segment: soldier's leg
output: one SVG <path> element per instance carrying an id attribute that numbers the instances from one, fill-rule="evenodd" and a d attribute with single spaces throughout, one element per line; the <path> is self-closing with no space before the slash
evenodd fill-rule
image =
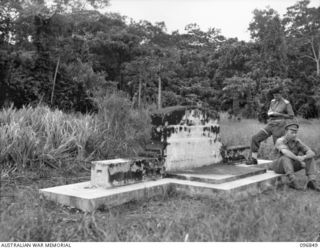
<path id="1" fill-rule="evenodd" d="M 272 135 L 274 145 L 276 143 L 277 139 L 283 136 L 285 134 L 278 136 L 280 135 Z"/>
<path id="2" fill-rule="evenodd" d="M 294 172 L 302 168 L 298 161 L 293 160 L 286 156 L 281 156 L 276 162 L 274 166 L 274 171 L 277 173 L 282 174 L 286 174 L 286 175 L 288 178 L 289 182 L 289 186 L 295 189 L 300 190 L 304 190 L 305 188 L 304 186 L 300 185 L 296 179 Z"/>
<path id="3" fill-rule="evenodd" d="M 286 123 L 283 119 L 283 121 L 280 121 L 276 123 L 275 122 L 273 126 L 270 126 L 273 140 L 274 145 L 276 143 L 277 139 L 283 136 L 284 136 L 285 132 L 285 127 Z"/>
<path id="4" fill-rule="evenodd" d="M 315 160 L 312 158 L 313 159 L 308 159 L 305 161 L 306 165 L 306 174 L 308 178 L 308 180 L 307 187 L 309 188 L 320 192 L 320 185 L 318 181 L 316 181 L 316 176 L 317 172 Z"/>
<path id="5" fill-rule="evenodd" d="M 293 160 L 286 156 L 281 156 L 275 163 L 274 167 L 274 171 L 279 174 L 286 174 L 289 180 L 290 181 L 291 181 L 295 180 L 294 169 L 294 167 Z"/>
<path id="6" fill-rule="evenodd" d="M 268 138 L 271 134 L 267 130 L 263 129 L 261 129 L 258 133 L 253 136 L 252 137 L 251 141 L 251 145 L 249 157 L 246 163 L 248 165 L 256 164 L 258 163 L 257 159 L 259 147 L 260 147 L 260 143 Z"/>
<path id="7" fill-rule="evenodd" d="M 266 131 L 267 130 L 261 129 L 258 133 L 253 136 L 251 142 L 251 149 L 252 153 L 258 153 L 258 151 L 260 147 L 260 143 L 268 138 L 271 134 Z"/>
<path id="8" fill-rule="evenodd" d="M 306 174 L 308 178 L 309 181 L 316 180 L 316 175 L 317 173 L 315 160 L 313 158 L 305 160 L 306 166 Z"/>

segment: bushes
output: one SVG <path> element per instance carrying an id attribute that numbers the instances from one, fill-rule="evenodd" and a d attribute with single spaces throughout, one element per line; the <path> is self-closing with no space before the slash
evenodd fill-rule
<path id="1" fill-rule="evenodd" d="M 29 167 L 48 165 L 52 167 L 59 167 L 63 161 L 72 158 L 83 158 L 84 153 L 83 149 L 91 128 L 94 124 L 91 116 L 76 117 L 73 115 L 68 115 L 58 110 L 50 110 L 48 107 L 40 106 L 33 108 L 29 106 L 18 110 L 11 107 L 3 110 L 0 114 L 0 119 L 1 125 L 0 129 L 1 157 L 3 161 L 8 162 L 12 166 L 16 166 L 24 168 Z"/>
<path id="2" fill-rule="evenodd" d="M 101 159 L 119 157 L 126 157 L 136 155 L 138 151 L 142 149 L 142 146 L 149 138 L 151 128 L 149 115 L 146 110 L 136 110 L 131 108 L 131 103 L 125 96 L 114 94 L 106 97 L 96 98 L 95 101 L 99 111 L 95 118 L 98 129 L 97 129 L 91 133 L 87 146 L 87 151 L 91 151 L 91 156 Z"/>
<path id="3" fill-rule="evenodd" d="M 124 96 L 114 94 L 100 99 L 96 99 L 98 110 L 98 114 L 66 114 L 59 110 L 52 110 L 45 106 L 38 106 L 34 108 L 29 106 L 22 108 L 18 110 L 12 107 L 0 111 L 0 160 L 8 166 L 5 167 L 31 168 L 47 166 L 54 168 L 60 168 L 76 161 L 86 160 L 103 159 L 122 156 L 135 155 L 141 148 L 141 146 L 148 137 L 149 131 L 148 127 L 149 119 L 146 110 L 137 111 L 130 108 L 131 104 Z"/>

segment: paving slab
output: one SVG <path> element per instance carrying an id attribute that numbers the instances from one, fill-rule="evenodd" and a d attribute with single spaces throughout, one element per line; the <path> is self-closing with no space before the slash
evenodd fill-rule
<path id="1" fill-rule="evenodd" d="M 204 182 L 215 184 L 218 184 L 232 181 L 250 176 L 262 174 L 266 172 L 266 169 L 259 167 L 252 166 L 250 167 L 241 167 L 234 165 L 218 164 L 220 165 L 214 165 L 204 166 L 197 168 L 192 169 L 167 172 L 167 177 L 185 180 Z"/>
<path id="2" fill-rule="evenodd" d="M 247 165 L 243 162 L 244 163 L 240 163 L 236 164 L 237 166 L 242 167 L 248 168 L 252 167 L 256 167 L 263 168 L 270 170 L 272 169 L 272 162 L 273 162 L 272 160 L 258 159 L 258 164 L 256 165 Z"/>
<path id="3" fill-rule="evenodd" d="M 192 197 L 203 197 L 215 199 L 224 198 L 235 200 L 244 199 L 261 193 L 269 189 L 275 189 L 279 186 L 283 184 L 282 179 L 282 175 L 277 174 L 272 171 L 268 171 L 268 172 L 260 175 L 254 176 L 249 177 L 245 179 L 241 179 L 234 181 L 226 183 L 216 185 L 212 184 L 195 182 L 194 181 L 174 180 L 174 190 L 176 191 Z"/>
<path id="4" fill-rule="evenodd" d="M 79 183 L 60 186 L 43 189 L 39 191 L 48 199 L 58 203 L 90 212 L 98 208 L 102 205 L 111 206 L 117 206 L 133 200 L 140 200 L 144 198 L 149 198 L 158 195 L 165 194 L 168 190 L 170 179 L 158 179 L 160 180 L 144 182 L 111 188 L 92 187 L 90 181 Z"/>

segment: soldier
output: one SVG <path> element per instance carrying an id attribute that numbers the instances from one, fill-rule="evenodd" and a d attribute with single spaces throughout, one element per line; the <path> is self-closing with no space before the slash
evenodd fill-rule
<path id="1" fill-rule="evenodd" d="M 289 186 L 295 189 L 300 190 L 304 190 L 305 186 L 300 185 L 296 179 L 294 172 L 305 168 L 306 173 L 308 180 L 307 187 L 316 191 L 320 191 L 320 187 L 316 181 L 316 164 L 314 159 L 315 153 L 307 146 L 298 139 L 297 138 L 297 134 L 299 127 L 298 123 L 293 122 L 285 125 L 285 135 L 277 140 L 275 145 L 276 149 L 279 153 L 279 158 L 276 160 L 274 162 L 273 168 L 276 173 L 282 174 L 286 174 L 288 178 L 289 182 Z"/>
<path id="2" fill-rule="evenodd" d="M 267 125 L 263 128 L 255 135 L 252 138 L 251 144 L 251 148 L 249 158 L 246 163 L 247 165 L 256 164 L 258 163 L 257 160 L 258 151 L 260 146 L 260 143 L 265 140 L 272 135 L 274 144 L 278 138 L 284 135 L 285 131 L 286 119 L 293 119 L 294 115 L 290 102 L 282 97 L 282 87 L 276 87 L 269 92 L 273 94 L 274 98 L 271 102 L 268 112 L 268 117 L 269 119 Z"/>

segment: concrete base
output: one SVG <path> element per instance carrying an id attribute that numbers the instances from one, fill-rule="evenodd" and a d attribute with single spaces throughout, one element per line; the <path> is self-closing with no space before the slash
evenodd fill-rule
<path id="1" fill-rule="evenodd" d="M 165 194 L 170 186 L 170 179 L 161 179 L 155 181 L 143 182 L 130 185 L 116 187 L 108 189 L 92 187 L 89 181 L 85 182 L 42 189 L 40 191 L 46 198 L 64 205 L 80 209 L 84 211 L 90 212 L 104 205 L 107 206 L 116 206 L 134 200 L 139 200 L 152 197 L 158 195 Z"/>
<path id="2" fill-rule="evenodd" d="M 186 180 L 218 184 L 233 181 L 238 179 L 245 178 L 250 176 L 262 174 L 266 172 L 266 169 L 257 167 L 240 167 L 236 165 L 225 165 L 216 165 L 204 166 L 200 168 L 196 168 L 188 170 L 184 170 L 169 172 L 167 172 L 167 177 L 172 178 Z"/>
<path id="3" fill-rule="evenodd" d="M 206 180 L 204 174 L 199 182 L 197 179 L 186 179 L 166 178 L 153 181 L 143 182 L 130 185 L 117 187 L 108 189 L 92 187 L 90 182 L 86 182 L 43 189 L 39 190 L 46 198 L 68 206 L 74 207 L 88 212 L 92 211 L 104 205 L 108 207 L 115 206 L 134 200 L 141 200 L 155 196 L 164 194 L 171 190 L 183 193 L 192 196 L 203 196 L 214 197 L 221 196 L 225 197 L 232 196 L 236 198 L 259 193 L 278 184 L 281 184 L 281 175 L 277 174 L 272 171 L 261 170 L 259 171 L 256 168 L 245 172 L 255 172 L 260 174 L 247 174 L 244 178 L 242 173 L 239 177 L 220 174 L 220 179 L 224 179 L 228 178 L 229 181 L 212 182 L 212 176 Z M 242 167 L 237 165 L 236 167 Z"/>

